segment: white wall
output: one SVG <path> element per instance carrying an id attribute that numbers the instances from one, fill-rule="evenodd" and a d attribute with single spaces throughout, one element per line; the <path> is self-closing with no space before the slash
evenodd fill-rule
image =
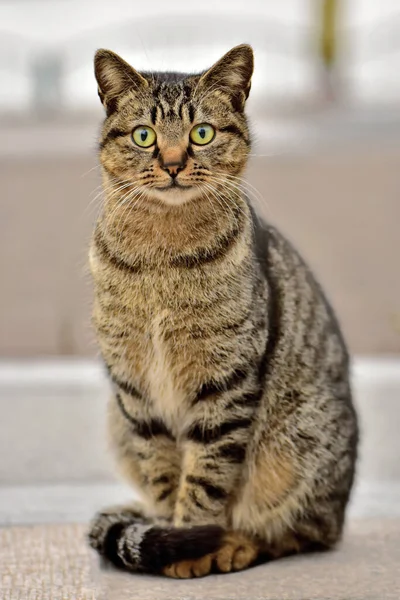
<path id="1" fill-rule="evenodd" d="M 253 94 L 262 98 L 310 96 L 315 91 L 318 73 L 312 54 L 315 24 L 320 0 L 218 0 L 202 0 L 201 4 L 187 1 L 164 2 L 156 0 L 147 3 L 142 0 L 96 0 L 10 0 L 0 3 L 0 107 L 23 109 L 30 105 L 30 62 L 39 53 L 61 53 L 65 64 L 63 91 L 66 105 L 75 108 L 95 106 L 96 100 L 92 70 L 92 56 L 96 47 L 107 46 L 122 54 L 138 68 L 151 69 L 200 70 L 213 62 L 232 45 L 245 41 L 252 43 L 256 51 L 256 65 Z M 392 75 L 400 70 L 400 7 L 398 0 L 342 0 L 343 69 L 352 97 L 359 102 L 376 102 L 400 98 L 400 78 Z"/>

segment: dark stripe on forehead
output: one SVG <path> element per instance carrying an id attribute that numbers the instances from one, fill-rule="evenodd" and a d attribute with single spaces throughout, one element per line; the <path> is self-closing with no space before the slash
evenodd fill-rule
<path id="1" fill-rule="evenodd" d="M 190 86 L 186 84 L 186 85 L 183 86 L 183 92 L 186 99 L 190 98 L 192 94 L 192 90 L 191 86 Z"/>
<path id="2" fill-rule="evenodd" d="M 156 100 L 158 100 L 161 86 L 159 85 L 157 85 L 153 90 L 152 92 L 153 96 Z"/>
<path id="3" fill-rule="evenodd" d="M 155 104 L 151 109 L 151 120 L 153 124 L 156 124 L 157 108 L 157 107 Z"/>
<path id="4" fill-rule="evenodd" d="M 189 116 L 190 122 L 193 123 L 195 114 L 195 110 L 192 104 L 190 103 L 188 104 Z"/>
<path id="5" fill-rule="evenodd" d="M 165 112 L 163 107 L 161 103 L 162 102 L 158 102 L 157 107 L 157 109 L 158 107 L 161 113 L 161 118 L 164 119 L 165 119 Z"/>

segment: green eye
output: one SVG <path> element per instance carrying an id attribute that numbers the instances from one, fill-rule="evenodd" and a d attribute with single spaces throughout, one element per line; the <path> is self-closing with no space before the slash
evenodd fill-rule
<path id="1" fill-rule="evenodd" d="M 199 145 L 205 145 L 209 143 L 214 139 L 215 133 L 215 129 L 210 125 L 204 123 L 194 126 L 190 133 L 190 138 L 193 143 Z"/>
<path id="2" fill-rule="evenodd" d="M 156 134 L 154 130 L 150 127 L 146 126 L 138 126 L 133 130 L 132 135 L 133 140 L 135 144 L 141 147 L 147 148 L 155 144 L 156 138 Z"/>

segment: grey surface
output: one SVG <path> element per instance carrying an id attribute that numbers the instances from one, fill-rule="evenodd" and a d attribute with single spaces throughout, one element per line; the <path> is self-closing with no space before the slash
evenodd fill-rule
<path id="1" fill-rule="evenodd" d="M 112 479 L 112 462 L 107 450 L 105 419 L 106 418 L 107 386 L 105 382 L 103 389 L 94 390 L 75 387 L 55 390 L 45 386 L 41 389 L 37 387 L 29 390 L 4 389 L 0 391 L 0 406 L 2 410 L 2 417 L 0 421 L 0 485 L 18 484 L 101 481 Z"/>
<path id="2" fill-rule="evenodd" d="M 350 524 L 342 545 L 335 551 L 322 554 L 292 557 L 256 567 L 240 573 L 212 576 L 198 580 L 179 581 L 153 576 L 126 574 L 101 565 L 96 554 L 89 549 L 85 539 L 85 527 L 73 525 L 56 525 L 0 529 L 0 599 L 5 600 L 241 600 L 397 600 L 400 596 L 400 520 L 381 519 L 356 521 Z"/>
<path id="3" fill-rule="evenodd" d="M 104 566 L 88 547 L 85 538 L 87 523 L 95 511 L 105 506 L 126 501 L 136 496 L 132 490 L 116 480 L 111 459 L 106 450 L 104 427 L 108 389 L 100 366 L 92 363 L 10 363 L 0 366 L 0 600 L 241 600 L 398 600 L 400 596 L 400 438 L 397 433 L 400 413 L 400 357 L 389 359 L 357 359 L 354 369 L 354 386 L 362 427 L 361 457 L 343 542 L 337 550 L 324 554 L 295 557 L 259 566 L 241 573 L 215 576 L 193 581 L 178 581 L 155 577 L 126 574 Z"/>
<path id="4" fill-rule="evenodd" d="M 400 521 L 377 521 L 358 521 L 349 527 L 342 545 L 334 552 L 293 557 L 256 567 L 236 574 L 211 576 L 204 579 L 192 581 L 177 581 L 145 576 L 136 576 L 118 573 L 113 570 L 100 572 L 98 584 L 107 600 L 130 600 L 134 597 L 143 600 L 213 600 L 221 599 L 256 600 L 398 600 L 400 596 Z"/>
<path id="5" fill-rule="evenodd" d="M 87 523 L 97 511 L 108 506 L 119 504 L 124 504 L 139 498 L 136 491 L 125 484 L 117 481 L 108 483 L 103 482 L 77 483 L 39 484 L 12 486 L 8 485 L 0 486 L 0 526 L 63 523 Z M 400 482 L 396 481 L 357 482 L 348 509 L 348 521 L 373 518 L 400 518 Z"/>
<path id="6" fill-rule="evenodd" d="M 27 523 L 85 521 L 98 509 L 106 505 L 129 500 L 135 493 L 117 479 L 113 459 L 107 449 L 105 420 L 109 387 L 100 364 L 87 361 L 69 362 L 0 363 L 0 523 Z M 353 377 L 356 404 L 360 419 L 361 431 L 360 456 L 350 514 L 355 518 L 379 516 L 400 516 L 400 438 L 398 431 L 400 412 L 400 357 L 388 359 L 360 358 L 354 362 Z"/>
<path id="7" fill-rule="evenodd" d="M 106 429 L 106 405 L 110 393 L 109 386 L 100 362 L 78 361 L 0 362 L 0 484 L 18 485 L 25 484 L 76 482 L 109 482 L 114 480 L 112 456 L 107 452 Z M 400 416 L 400 356 L 389 358 L 355 358 L 353 370 L 353 386 L 356 405 L 359 413 L 361 429 L 361 445 L 358 475 L 362 481 L 381 481 L 400 480 L 400 438 L 398 434 L 398 424 Z"/>

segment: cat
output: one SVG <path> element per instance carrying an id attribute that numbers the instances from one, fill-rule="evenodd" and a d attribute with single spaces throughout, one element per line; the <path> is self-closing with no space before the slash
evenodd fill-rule
<path id="1" fill-rule="evenodd" d="M 349 355 L 333 310 L 303 259 L 277 229 L 260 218 L 243 191 L 242 176 L 252 146 L 245 110 L 253 69 L 253 52 L 249 45 L 236 46 L 208 70 L 198 75 L 138 72 L 112 51 L 98 50 L 94 58 L 99 97 L 106 111 L 99 149 L 105 199 L 90 247 L 90 265 L 94 283 L 93 322 L 113 391 L 109 407 L 110 440 L 121 472 L 140 490 L 144 503 L 106 509 L 93 519 L 88 536 L 91 546 L 113 563 L 126 569 L 183 578 L 241 570 L 261 561 L 296 553 L 333 547 L 341 538 L 346 508 L 353 482 L 357 451 L 358 429 L 349 380 Z"/>

